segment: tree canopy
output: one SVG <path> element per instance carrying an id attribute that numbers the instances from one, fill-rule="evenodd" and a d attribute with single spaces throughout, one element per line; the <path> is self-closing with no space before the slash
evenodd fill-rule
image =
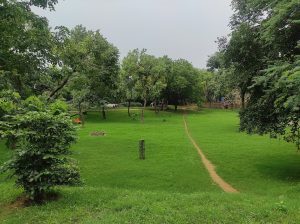
<path id="1" fill-rule="evenodd" d="M 233 0 L 232 5 L 234 12 L 230 23 L 232 30 L 228 44 L 208 60 L 208 67 L 212 69 L 218 68 L 226 73 L 228 86 L 232 89 L 239 89 L 243 104 L 246 104 L 240 114 L 241 123 L 239 128 L 250 133 L 269 134 L 273 137 L 283 136 L 285 140 L 295 143 L 299 150 L 300 99 L 299 78 L 300 34 L 300 4 L 298 0 L 270 0 L 256 1 L 248 0 L 244 1 L 238 0 Z M 223 55 L 224 63 L 219 63 L 217 59 L 220 59 L 219 55 Z"/>

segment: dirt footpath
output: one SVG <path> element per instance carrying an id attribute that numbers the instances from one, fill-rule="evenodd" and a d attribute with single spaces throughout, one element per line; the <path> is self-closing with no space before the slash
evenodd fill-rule
<path id="1" fill-rule="evenodd" d="M 186 114 L 183 114 L 183 119 L 186 133 L 189 138 L 191 142 L 197 150 L 205 167 L 208 171 L 213 181 L 223 190 L 228 193 L 239 193 L 239 191 L 237 190 L 219 176 L 215 170 L 215 166 L 208 160 L 198 145 L 195 141 L 190 134 L 186 120 Z"/>

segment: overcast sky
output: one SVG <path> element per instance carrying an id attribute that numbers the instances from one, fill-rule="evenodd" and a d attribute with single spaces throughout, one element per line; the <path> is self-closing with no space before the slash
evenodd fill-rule
<path id="1" fill-rule="evenodd" d="M 120 50 L 121 57 L 123 57 L 131 50 L 137 48 L 144 48 L 148 49 L 148 53 L 158 56 L 167 55 L 174 59 L 183 58 L 189 60 L 195 66 L 201 68 L 205 68 L 207 57 L 216 51 L 217 47 L 214 41 L 221 36 L 227 35 L 230 31 L 228 27 L 229 19 L 232 13 L 230 5 L 230 0 L 64 0 L 60 0 L 55 12 L 44 11 L 36 8 L 34 11 L 43 16 L 47 17 L 52 27 L 63 25 L 71 28 L 79 24 L 81 24 L 92 30 L 98 30 L 112 43 Z"/>

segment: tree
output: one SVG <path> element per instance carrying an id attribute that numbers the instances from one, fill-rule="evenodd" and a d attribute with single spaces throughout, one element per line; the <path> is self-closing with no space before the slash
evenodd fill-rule
<path id="1" fill-rule="evenodd" d="M 192 65 L 192 64 L 185 60 L 181 59 L 175 61 L 174 62 L 173 60 L 171 72 L 168 73 L 167 80 L 167 86 L 165 91 L 165 95 L 169 102 L 175 105 L 175 111 L 177 111 L 177 108 L 179 104 L 183 104 L 189 101 L 193 101 L 193 94 L 195 90 L 197 81 L 198 76 L 198 72 Z"/>
<path id="2" fill-rule="evenodd" d="M 136 49 L 128 53 L 127 57 L 125 57 L 122 64 L 123 76 L 123 83 L 125 83 L 126 88 L 130 95 L 134 91 L 143 101 L 143 107 L 141 115 L 141 120 L 144 121 L 144 111 L 147 105 L 148 100 L 157 100 L 166 84 L 165 83 L 165 68 L 163 63 L 160 59 L 146 53 L 146 49 L 140 50 Z M 128 114 L 129 112 L 130 102 L 128 108 Z"/>
<path id="3" fill-rule="evenodd" d="M 259 71 L 263 68 L 262 57 L 262 49 L 259 38 L 260 38 L 257 28 L 252 28 L 248 23 L 241 23 L 237 29 L 233 32 L 224 55 L 226 67 L 232 71 L 227 73 L 231 76 L 232 84 L 235 84 L 234 88 L 238 88 L 240 92 L 242 108 L 245 108 L 245 96 L 248 91 L 248 87 L 252 84 L 253 78 L 258 75 Z"/>
<path id="4" fill-rule="evenodd" d="M 88 108 L 88 104 L 90 93 L 89 85 L 89 81 L 86 76 L 81 75 L 77 75 L 79 76 L 73 77 L 72 81 L 69 86 L 73 104 L 78 110 L 78 114 L 82 125 L 83 127 L 85 123 L 84 113 L 84 110 Z"/>
<path id="5" fill-rule="evenodd" d="M 56 51 L 59 58 L 61 58 L 60 64 L 52 70 L 57 70 L 60 75 L 57 86 L 52 89 L 48 99 L 54 98 L 60 95 L 62 89 L 68 89 L 67 91 L 72 93 L 78 107 L 84 103 L 87 103 L 98 106 L 101 104 L 102 100 L 112 95 L 112 93 L 117 87 L 119 68 L 118 60 L 119 56 L 118 49 L 108 42 L 99 32 L 89 31 L 85 28 L 81 26 L 77 26 L 71 31 L 64 27 L 60 27 L 56 33 L 57 47 Z M 58 73 L 55 71 L 54 76 Z"/>
<path id="6" fill-rule="evenodd" d="M 295 143 L 299 151 L 300 149 L 300 58 L 293 63 L 279 63 L 276 65 L 271 66 L 265 71 L 265 75 L 256 78 L 254 84 L 251 88 L 253 89 L 255 94 L 252 95 L 248 107 L 240 113 L 241 121 L 241 130 L 250 133 L 256 133 L 263 134 L 270 133 L 271 137 L 283 136 L 286 141 Z"/>
<path id="7" fill-rule="evenodd" d="M 14 1 L 2 0 L 0 6 L 0 68 L 1 88 L 6 89 L 12 89 L 19 93 L 23 99 L 32 94 L 37 94 L 42 92 L 40 85 L 47 69 L 47 65 L 52 63 L 54 59 L 52 53 L 53 41 L 53 37 L 48 26 L 47 20 L 34 14 L 31 10 L 30 6 L 33 5 L 40 7 L 53 7 L 56 1 L 47 1 L 43 0 L 29 1 Z"/>
<path id="8" fill-rule="evenodd" d="M 131 107 L 131 102 L 136 98 L 137 94 L 135 91 L 134 86 L 135 88 L 135 80 L 134 80 L 132 75 L 128 74 L 130 73 L 125 66 L 126 66 L 126 60 L 128 60 L 128 56 L 123 60 L 122 65 L 122 69 L 120 73 L 120 77 L 119 94 L 121 97 L 121 98 L 126 100 L 127 104 L 127 112 L 129 117 L 131 117 L 130 109 Z"/>
<path id="9" fill-rule="evenodd" d="M 154 107 L 155 113 L 158 113 L 158 109 L 157 105 L 159 101 L 160 98 L 162 98 L 162 93 L 164 89 L 165 89 L 167 85 L 166 80 L 166 75 L 167 70 L 164 58 L 156 58 L 155 62 L 155 66 L 153 68 L 151 77 L 149 83 L 150 81 L 150 100 L 154 102 Z"/>

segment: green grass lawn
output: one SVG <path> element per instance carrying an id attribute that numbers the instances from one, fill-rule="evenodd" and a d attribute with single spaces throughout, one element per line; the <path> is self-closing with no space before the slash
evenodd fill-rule
<path id="1" fill-rule="evenodd" d="M 181 113 L 164 112 L 157 115 L 152 111 L 146 111 L 144 125 L 137 120 L 129 119 L 125 110 L 108 111 L 108 119 L 104 122 L 98 113 L 89 113 L 85 127 L 78 130 L 79 136 L 77 144 L 73 146 L 73 157 L 78 160 L 84 182 L 84 186 L 57 188 L 61 196 L 58 201 L 53 201 L 41 206 L 17 207 L 15 201 L 21 193 L 21 189 L 15 189 L 13 181 L 4 181 L 4 176 L 0 176 L 0 223 L 300 223 L 300 203 L 298 199 L 300 195 L 300 156 L 293 145 L 278 140 L 270 139 L 266 136 L 250 136 L 238 132 L 238 115 L 235 111 L 213 110 L 206 110 L 190 113 L 187 118 L 191 134 L 207 156 L 216 166 L 218 174 L 242 193 L 238 194 L 226 194 L 212 182 L 199 157 L 185 133 Z M 146 140 L 146 161 L 138 160 L 138 142 L 141 138 Z M 10 152 L 0 142 L 0 162 L 8 160 Z M 106 136 L 97 138 L 89 134 L 94 131 L 105 131 Z"/>

